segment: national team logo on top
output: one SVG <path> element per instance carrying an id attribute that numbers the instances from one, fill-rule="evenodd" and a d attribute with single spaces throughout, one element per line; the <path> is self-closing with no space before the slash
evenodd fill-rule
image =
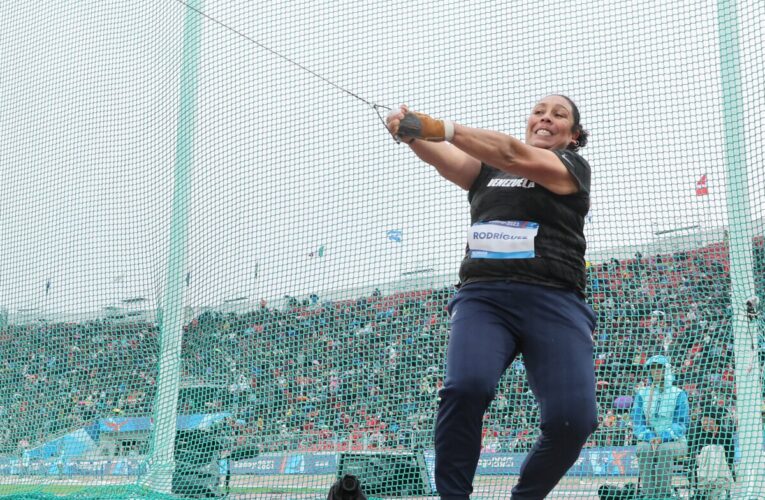
<path id="1" fill-rule="evenodd" d="M 504 187 L 519 188 L 523 188 L 527 189 L 535 187 L 535 182 L 529 180 L 525 178 L 495 178 L 488 181 L 487 187 Z"/>

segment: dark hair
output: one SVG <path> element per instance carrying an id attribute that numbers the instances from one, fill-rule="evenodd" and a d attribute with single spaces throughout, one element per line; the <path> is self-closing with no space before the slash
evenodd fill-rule
<path id="1" fill-rule="evenodd" d="M 579 134 L 575 142 L 568 145 L 567 149 L 571 150 L 576 152 L 587 144 L 590 133 L 584 129 L 580 122 L 580 113 L 576 104 L 568 96 L 560 94 L 554 94 L 567 100 L 571 106 L 573 114 L 574 122 L 572 126 L 571 131 L 574 135 Z"/>
<path id="2" fill-rule="evenodd" d="M 702 408 L 701 417 L 704 418 L 704 417 L 713 419 L 719 424 L 725 419 L 726 413 L 725 409 L 715 404 L 708 404 Z"/>

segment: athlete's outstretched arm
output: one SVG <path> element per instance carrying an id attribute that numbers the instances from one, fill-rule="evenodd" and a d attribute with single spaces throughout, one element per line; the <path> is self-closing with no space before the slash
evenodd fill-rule
<path id="1" fill-rule="evenodd" d="M 413 152 L 423 161 L 435 167 L 441 176 L 465 190 L 469 190 L 480 173 L 481 162 L 457 148 L 445 142 L 439 143 L 416 140 L 409 144 Z"/>
<path id="2" fill-rule="evenodd" d="M 419 158 L 435 168 L 441 176 L 465 190 L 469 190 L 473 183 L 480 173 L 481 162 L 463 151 L 445 142 L 430 142 L 408 138 L 404 140 Z M 387 124 L 392 134 L 396 135 L 400 121 L 408 111 L 407 106 L 402 106 L 387 116 Z"/>
<path id="3" fill-rule="evenodd" d="M 439 144 L 447 140 L 470 157 L 499 169 L 528 179 L 535 182 L 556 194 L 565 195 L 577 192 L 580 186 L 558 156 L 551 150 L 532 146 L 504 133 L 459 125 L 451 121 L 435 119 L 425 114 L 410 111 L 404 106 L 388 116 L 390 132 L 408 142 L 413 138 Z"/>
<path id="4" fill-rule="evenodd" d="M 557 155 L 549 150 L 528 145 L 521 141 L 509 135 L 494 131 L 467 127 L 455 123 L 451 143 L 465 153 L 498 169 L 503 170 L 528 179 L 537 183 L 556 194 L 565 195 L 577 192 L 579 188 L 573 177 Z"/>

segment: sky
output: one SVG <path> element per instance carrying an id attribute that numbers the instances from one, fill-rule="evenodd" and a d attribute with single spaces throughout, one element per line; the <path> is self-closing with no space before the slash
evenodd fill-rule
<path id="1" fill-rule="evenodd" d="M 582 153 L 593 168 L 592 207 L 586 230 L 589 256 L 606 255 L 615 247 L 649 245 L 657 232 L 692 226 L 706 229 L 727 224 L 728 208 L 725 136 L 735 141 L 747 166 L 747 187 L 740 186 L 730 205 L 742 203 L 748 190 L 751 219 L 762 219 L 765 202 L 765 152 L 762 145 L 765 73 L 761 43 L 764 6 L 758 1 L 738 1 L 742 108 L 734 113 L 736 127 L 724 127 L 717 2 L 558 1 L 530 2 L 283 1 L 205 0 L 198 7 L 217 22 L 203 18 L 199 54 L 185 269 L 185 305 L 216 306 L 241 296 L 252 302 L 315 292 L 328 297 L 359 293 L 402 280 L 455 282 L 469 221 L 467 195 L 390 138 L 369 103 L 393 106 L 406 102 L 411 108 L 471 126 L 497 130 L 522 138 L 527 115 L 538 98 L 562 92 L 577 102 L 592 139 Z M 97 311 L 132 297 L 146 297 L 153 306 L 163 295 L 167 266 L 177 140 L 185 7 L 181 2 L 86 0 L 79 2 L 13 2 L 0 18 L 0 287 L 0 310 L 33 310 L 41 315 Z M 707 174 L 709 196 L 695 196 L 696 181 Z M 401 243 L 386 237 L 391 229 L 401 230 Z M 322 245 L 324 256 L 310 257 Z"/>

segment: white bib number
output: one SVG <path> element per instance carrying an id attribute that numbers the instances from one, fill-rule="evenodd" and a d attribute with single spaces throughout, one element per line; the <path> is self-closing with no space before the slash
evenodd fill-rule
<path id="1" fill-rule="evenodd" d="M 523 259 L 535 257 L 535 250 L 534 241 L 539 228 L 538 223 L 525 221 L 487 221 L 473 224 L 468 230 L 468 244 L 471 258 L 502 259 Z"/>

